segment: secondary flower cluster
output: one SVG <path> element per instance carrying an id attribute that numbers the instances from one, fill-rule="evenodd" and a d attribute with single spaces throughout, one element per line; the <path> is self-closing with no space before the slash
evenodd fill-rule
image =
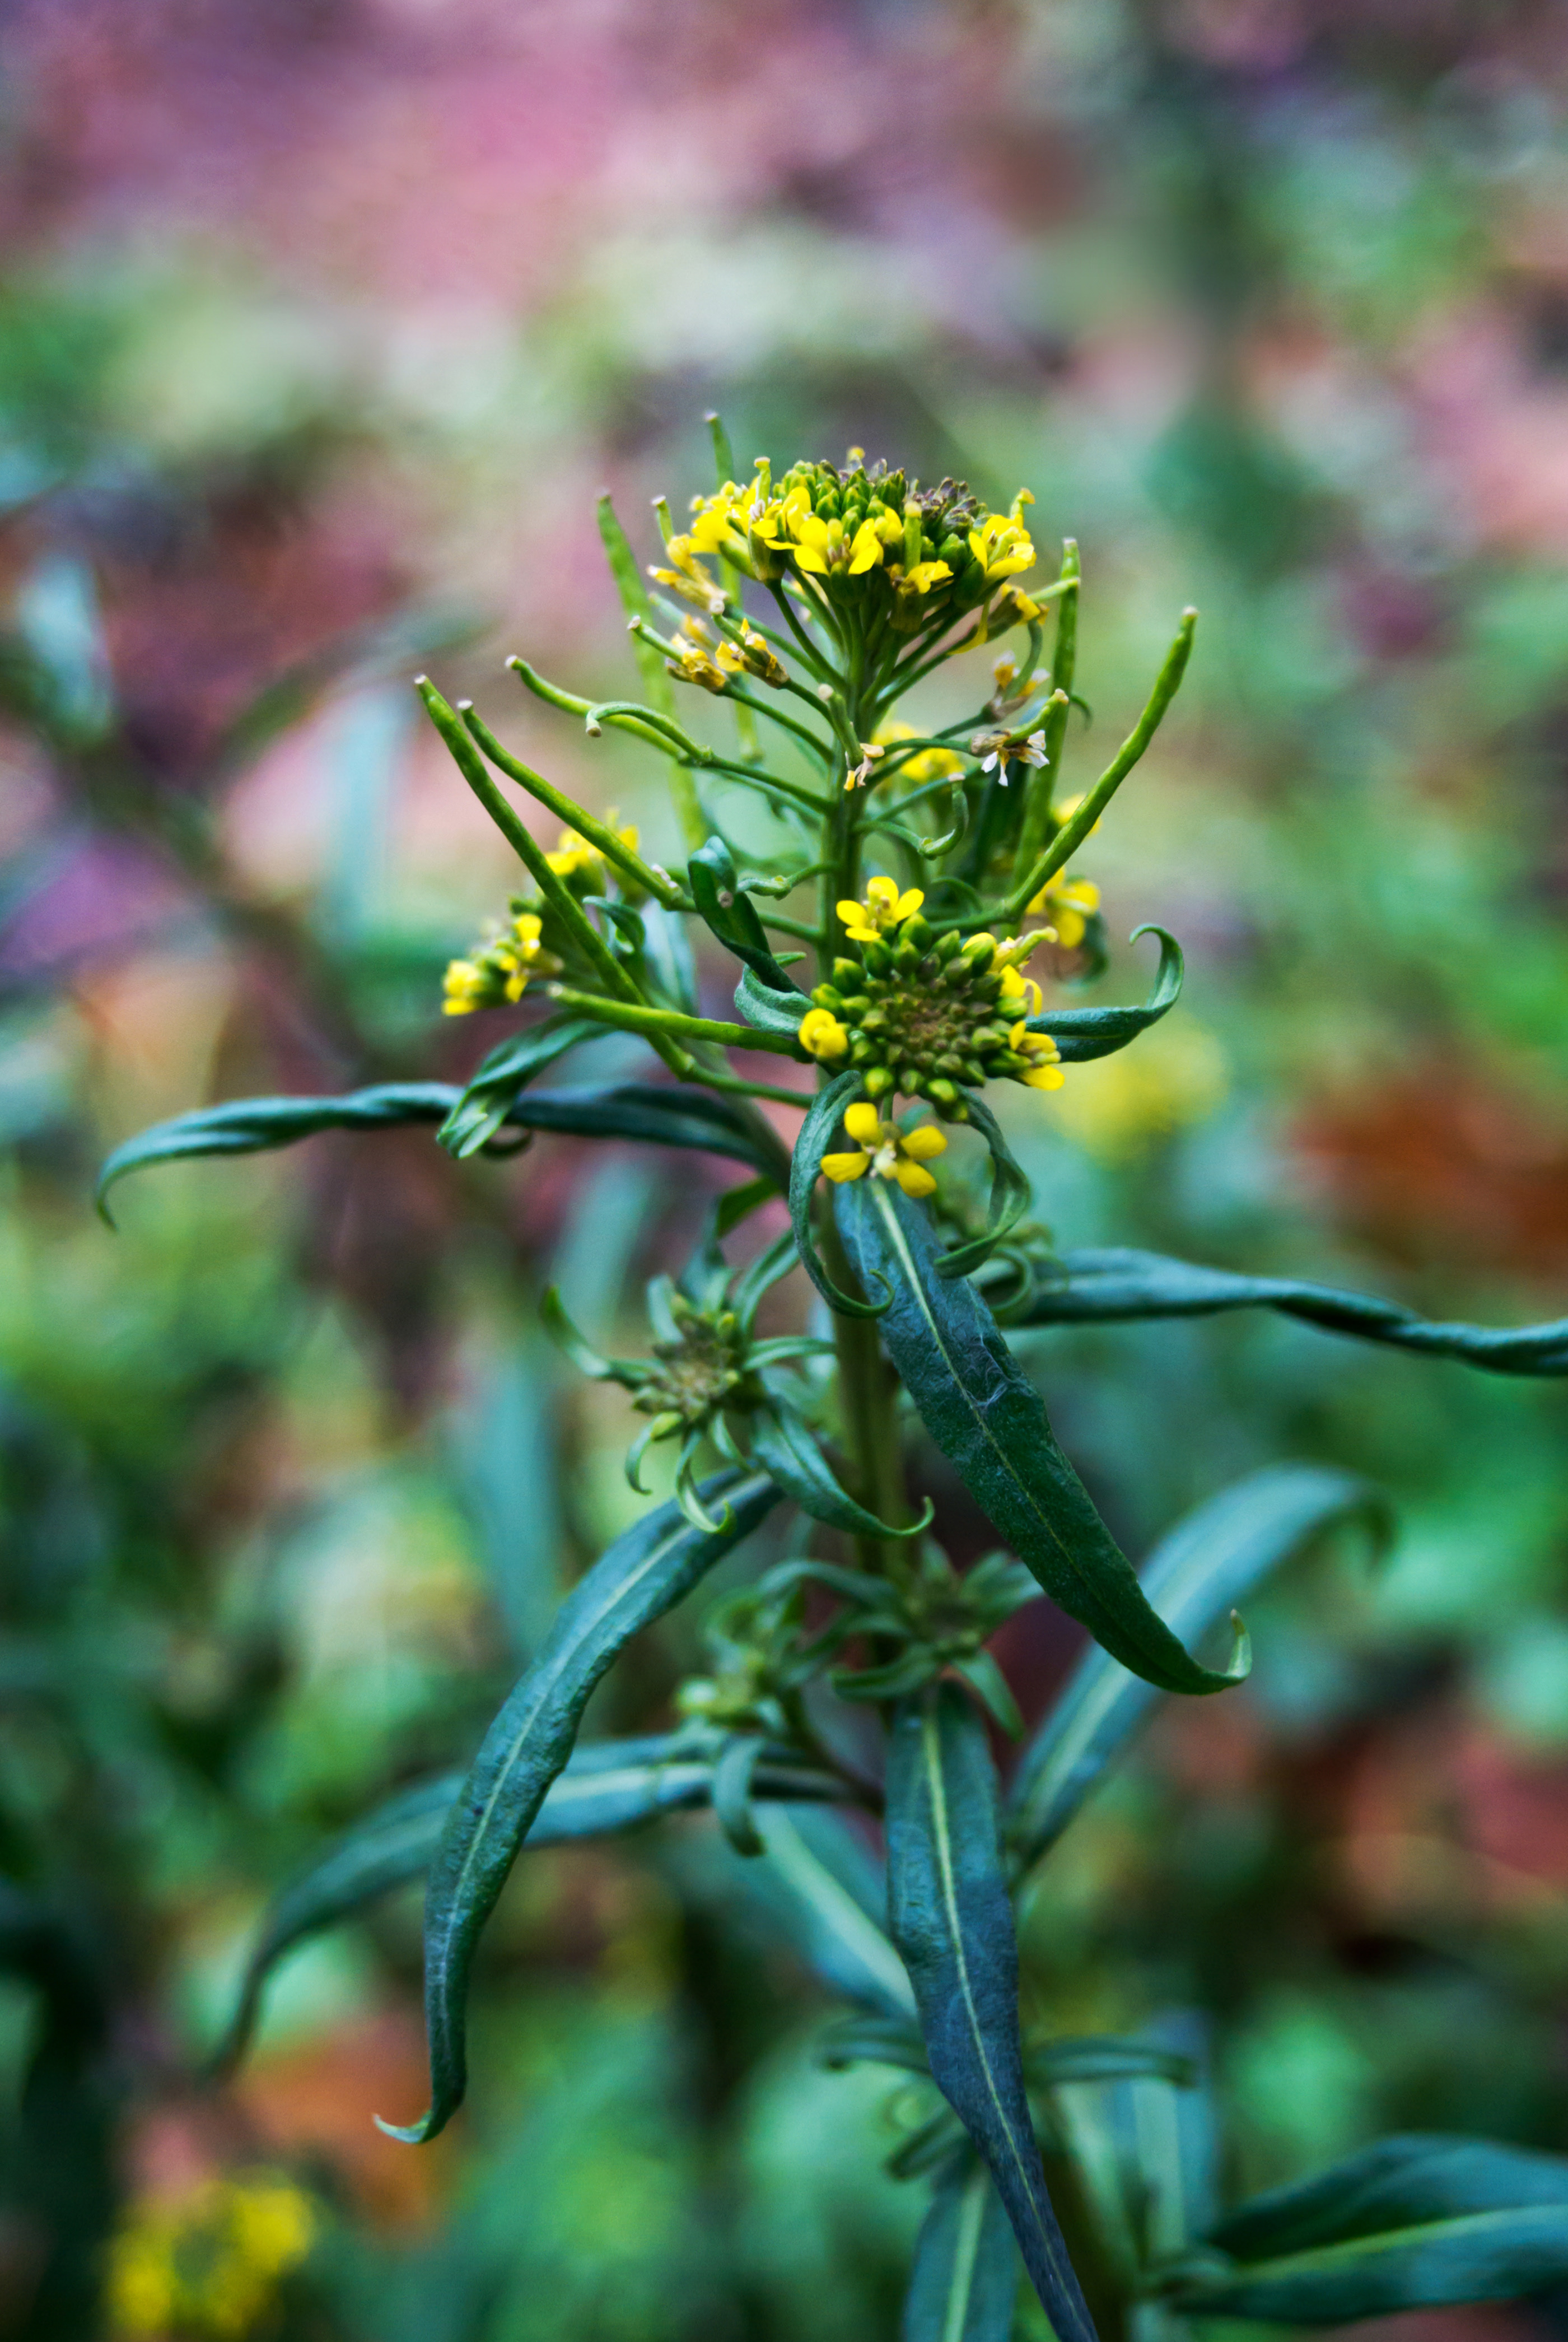
<path id="1" fill-rule="evenodd" d="M 694 499 L 691 527 L 666 538 L 666 564 L 651 571 L 656 580 L 700 609 L 712 614 L 724 607 L 724 592 L 704 563 L 720 558 L 763 582 L 777 582 L 793 574 L 832 596 L 879 604 L 898 631 L 913 633 L 938 616 L 951 617 L 985 604 L 1005 588 L 1012 592 L 1006 623 L 1037 616 L 1037 606 L 1010 582 L 1034 566 L 1036 555 L 1023 515 L 1032 497 L 1021 489 L 1008 515 L 991 513 L 964 484 L 947 479 L 929 489 L 880 463 L 867 468 L 858 449 L 845 472 L 823 462 L 798 463 L 774 483 L 768 459 L 759 458 L 750 483 L 727 482 L 713 495 Z"/>
<path id="2" fill-rule="evenodd" d="M 448 963 L 444 980 L 444 1014 L 456 1016 L 521 1001 L 531 980 L 561 975 L 565 964 L 561 953 L 566 938 L 545 931 L 550 914 L 537 896 L 512 897 L 506 926 L 472 946 L 468 955 Z M 605 863 L 597 847 L 574 829 L 561 832 L 557 848 L 545 857 L 550 868 L 578 897 L 603 892 L 609 883 Z M 635 851 L 640 832 L 629 824 L 615 830 L 620 842 Z"/>
<path id="3" fill-rule="evenodd" d="M 121 2228 L 111 2246 L 108 2273 L 109 2306 L 117 2331 L 128 2336 L 239 2337 L 248 2333 L 267 2310 L 282 2280 L 308 2253 L 316 2229 L 311 2201 L 288 2181 L 265 2174 L 246 2179 L 210 2180 L 177 2201 L 145 2205 Z"/>
<path id="4" fill-rule="evenodd" d="M 1049 1036 L 1029 1032 L 1026 1020 L 1043 1006 L 1040 987 L 1017 971 L 1041 940 L 1038 934 L 1002 942 L 986 931 L 964 938 L 952 931 L 938 936 L 920 915 L 924 895 L 913 887 L 901 894 L 891 879 L 873 878 L 864 902 L 841 902 L 837 913 L 860 956 L 834 960 L 831 982 L 817 986 L 799 1031 L 803 1046 L 822 1063 L 859 1068 L 867 1096 L 875 1102 L 895 1093 L 926 1097 L 944 1120 L 967 1120 L 965 1092 L 992 1079 L 1011 1078 L 1036 1089 L 1055 1089 L 1063 1081 L 1058 1048 Z M 829 1176 L 859 1176 L 859 1171 L 829 1172 Z"/>

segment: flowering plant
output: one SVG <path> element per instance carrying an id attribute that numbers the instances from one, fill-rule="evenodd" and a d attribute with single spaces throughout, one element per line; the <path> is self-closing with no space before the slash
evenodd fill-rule
<path id="1" fill-rule="evenodd" d="M 448 969 L 445 1013 L 543 1004 L 462 1086 L 391 1082 L 338 1097 L 245 1100 L 179 1117 L 119 1149 L 102 1184 L 156 1160 L 279 1146 L 319 1129 L 428 1122 L 455 1156 L 512 1151 L 540 1128 L 701 1150 L 740 1165 L 690 1266 L 650 1288 L 651 1356 L 604 1358 L 547 1297 L 550 1326 L 585 1374 L 621 1385 L 645 1422 L 627 1461 L 634 1486 L 651 1444 L 679 1439 L 674 1493 L 614 1543 L 574 1587 L 462 1775 L 405 1790 L 281 1899 L 258 1947 L 231 2046 L 237 2050 L 267 1968 L 288 1943 L 399 1878 L 427 1871 L 425 1978 L 432 2103 L 404 2138 L 434 2137 L 464 2096 L 466 1987 L 477 1942 L 519 1851 L 706 1805 L 740 1854 L 775 1864 L 824 1971 L 861 2009 L 829 2051 L 928 2076 L 945 2102 L 900 2162 L 933 2180 L 904 2326 L 909 2337 L 1006 2337 L 1020 2256 L 1060 2342 L 1091 2342 L 1094 2313 L 1334 2322 L 1401 2305 L 1532 2289 L 1568 2276 L 1563 2168 L 1479 2142 L 1393 2140 L 1313 2182 L 1219 2218 L 1202 2201 L 1177 2106 L 1200 2089 L 1190 2042 L 1025 2037 L 1019 2019 L 1014 1901 L 1159 1693 L 1212 1696 L 1246 1675 L 1250 1646 L 1232 1603 L 1325 1531 L 1378 1511 L 1369 1490 L 1332 1470 L 1265 1471 L 1209 1502 L 1134 1570 L 1062 1449 L 1003 1328 L 1273 1306 L 1343 1332 L 1517 1374 L 1568 1372 L 1568 1329 L 1433 1326 L 1382 1301 L 1119 1251 L 1054 1255 L 986 1093 L 996 1083 L 1049 1094 L 1074 1065 L 1131 1046 L 1178 997 L 1182 953 L 1162 929 L 1154 990 L 1143 1006 L 1048 1006 L 1044 986 L 1098 971 L 1104 951 L 1098 890 L 1069 867 L 1152 741 L 1188 664 L 1195 614 L 1184 613 L 1139 722 L 1086 792 L 1062 796 L 1081 586 L 1076 548 L 1039 585 L 1024 492 L 1000 515 L 952 480 L 930 488 L 860 455 L 739 479 L 716 423 L 719 484 L 676 531 L 664 506 L 650 596 L 607 499 L 600 521 L 645 682 L 643 698 L 591 703 L 512 660 L 524 687 L 597 736 L 618 728 L 666 761 L 684 851 L 675 868 L 645 856 L 637 829 L 598 818 L 510 752 L 471 706 L 417 686 L 461 776 L 515 849 L 527 878 L 496 930 Z M 791 1526 L 763 1572 L 709 1618 L 714 1669 L 683 1686 L 675 1730 L 649 1741 L 578 1741 L 588 1696 L 622 1649 L 781 1509 Z M 1094 1647 L 1000 1789 L 991 1733 L 1023 1732 L 989 1637 L 1022 1605 L 1044 1595 L 1087 1627 Z M 1008 1548 L 965 1572 L 954 1569 L 910 1500 L 906 1463 L 917 1428 L 943 1453 Z M 934 669 L 1008 640 L 964 720 L 922 731 L 896 711 Z M 549 1089 L 536 1078 L 564 1054 L 615 1032 L 641 1037 L 664 1077 Z M 797 1264 L 821 1296 L 816 1330 L 758 1337 L 760 1306 Z M 723 816 L 736 793 L 768 810 L 786 840 L 766 874 L 751 867 Z M 689 944 L 694 930 L 726 956 L 734 1016 L 706 1014 Z M 722 1249 L 754 1213 L 782 1200 L 789 1226 L 738 1269 Z M 735 734 L 719 747 L 694 730 L 682 689 L 728 702 Z M 844 1888 L 880 1828 L 886 1880 L 867 1909 Z M 990 1171 L 983 1219 L 949 1174 L 972 1146 Z M 506 784 L 567 826 L 554 852 L 539 845 Z M 1213 1666 L 1196 1646 L 1229 1616 L 1230 1653 Z"/>

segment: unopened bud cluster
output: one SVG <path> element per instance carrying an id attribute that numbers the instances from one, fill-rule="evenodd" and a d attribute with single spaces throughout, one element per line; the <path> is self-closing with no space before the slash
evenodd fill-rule
<path id="1" fill-rule="evenodd" d="M 636 1411 L 664 1420 L 671 1430 L 676 1422 L 691 1427 L 705 1422 L 720 1408 L 751 1407 L 763 1395 L 745 1367 L 746 1337 L 734 1311 L 704 1312 L 677 1292 L 670 1295 L 668 1306 L 678 1328 L 677 1336 L 655 1341 L 652 1346 L 654 1361 L 632 1399 Z"/>
<path id="2" fill-rule="evenodd" d="M 994 1079 L 1011 1078 L 1035 1088 L 1060 1085 L 1059 1052 L 1047 1036 L 1028 1033 L 1026 1016 L 1040 997 L 1038 988 L 1018 975 L 1016 962 L 1033 950 L 1035 938 L 1003 945 L 990 933 L 937 935 L 915 909 L 885 934 L 860 944 L 858 958 L 835 958 L 831 981 L 816 986 L 801 1037 L 824 1063 L 839 1063 L 861 1071 L 865 1095 L 877 1101 L 894 1093 L 928 1099 L 944 1120 L 964 1121 L 970 1113 L 964 1093 Z"/>

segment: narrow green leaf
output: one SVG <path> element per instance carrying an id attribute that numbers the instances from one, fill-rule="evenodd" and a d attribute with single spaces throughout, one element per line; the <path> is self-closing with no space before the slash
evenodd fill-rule
<path id="1" fill-rule="evenodd" d="M 1197 1639 L 1229 1613 L 1253 1585 L 1333 1528 L 1360 1520 L 1379 1537 L 1387 1533 L 1386 1508 L 1369 1485 L 1345 1473 L 1321 1467 L 1276 1466 L 1250 1476 L 1185 1516 L 1150 1553 L 1138 1576 L 1144 1594 L 1164 1622 L 1184 1643 Z M 1148 1716 L 1158 1694 L 1098 1646 L 1086 1654 L 1021 1759 L 1008 1799 L 1007 1838 L 1016 1862 L 1026 1868 L 1053 1846 L 1104 1771 Z"/>
<path id="2" fill-rule="evenodd" d="M 734 995 L 734 1004 L 738 1016 L 756 1028 L 776 1034 L 796 1034 L 810 1003 L 806 995 L 797 991 L 784 993 L 766 984 L 749 966 L 744 971 Z"/>
<path id="3" fill-rule="evenodd" d="M 1373 1296 L 1280 1277 L 1243 1276 L 1133 1248 L 1070 1251 L 1060 1258 L 1060 1279 L 1040 1285 L 1016 1323 L 1033 1326 L 1206 1316 L 1242 1307 L 1266 1306 L 1330 1331 L 1506 1374 L 1547 1376 L 1568 1375 L 1568 1318 L 1513 1330 L 1427 1320 L 1396 1304 Z"/>
<path id="4" fill-rule="evenodd" d="M 774 956 L 753 900 L 740 884 L 730 849 L 721 838 L 713 836 L 690 856 L 687 874 L 691 895 L 703 919 L 718 940 L 769 988 L 791 999 L 801 999 L 803 1015 L 806 999 Z"/>
<path id="5" fill-rule="evenodd" d="M 714 1815 L 725 1838 L 736 1853 L 749 1859 L 764 1855 L 765 1846 L 752 1812 L 753 1783 L 765 1744 L 757 1735 L 736 1733 L 728 1736 L 713 1768 L 711 1795 Z"/>
<path id="6" fill-rule="evenodd" d="M 824 1156 L 832 1150 L 844 1111 L 861 1094 L 861 1074 L 851 1068 L 834 1077 L 814 1097 L 797 1133 L 789 1173 L 788 1197 L 792 1226 L 802 1263 L 824 1298 L 842 1316 L 877 1316 L 888 1306 L 888 1300 L 861 1300 L 846 1294 L 832 1281 L 816 1250 L 813 1225 L 815 1194 Z M 875 1274 L 864 1280 L 867 1294 L 892 1294 L 886 1279 Z"/>
<path id="7" fill-rule="evenodd" d="M 490 1726 L 442 1837 L 431 1871 L 425 1917 L 425 2002 L 432 2075 L 432 2105 L 422 2121 L 394 2134 L 415 2142 L 434 2137 L 462 2100 L 465 2086 L 464 2022 L 468 1975 L 480 1934 L 552 1782 L 566 1765 L 588 1696 L 627 1640 L 677 1604 L 736 1543 L 754 1529 L 777 1499 L 771 1481 L 731 1472 L 713 1476 L 700 1492 L 704 1505 L 724 1504 L 726 1526 L 709 1533 L 694 1528 L 674 1503 L 658 1507 L 614 1543 L 565 1598 L 545 1643 Z"/>
<path id="8" fill-rule="evenodd" d="M 330 1843 L 308 1867 L 273 1897 L 251 1950 L 236 2010 L 213 2062 L 221 2070 L 238 2061 L 249 2042 L 268 1977 L 288 1950 L 386 1893 L 424 1876 L 466 1777 L 454 1770 L 410 1786 Z M 714 1759 L 672 1734 L 580 1744 L 550 1786 L 528 1834 L 528 1847 L 538 1849 L 621 1833 L 668 1813 L 702 1807 L 712 1799 Z M 752 1776 L 749 1793 L 754 1799 L 829 1800 L 843 1797 L 844 1784 L 784 1751 L 764 1746 Z"/>
<path id="9" fill-rule="evenodd" d="M 464 1159 L 481 1149 L 503 1126 L 516 1095 L 544 1069 L 572 1049 L 606 1036 L 606 1026 L 586 1017 L 552 1016 L 543 1024 L 503 1041 L 487 1054 L 469 1079 L 457 1102 L 437 1132 L 438 1142 L 457 1159 Z"/>
<path id="10" fill-rule="evenodd" d="M 919 1519 L 900 1528 L 885 1524 L 848 1495 L 839 1484 L 809 1430 L 790 1409 L 782 1406 L 772 1412 L 759 1411 L 751 1423 L 751 1450 L 754 1460 L 771 1477 L 781 1491 L 813 1517 L 853 1535 L 873 1537 L 909 1537 L 922 1533 L 934 1516 L 928 1500 Z"/>
<path id="11" fill-rule="evenodd" d="M 1336 2325 L 1417 2308 L 1468 2302 L 1521 2298 L 1568 2280 L 1568 2207 L 1559 2202 L 1463 2216 L 1362 2238 L 1189 2282 L 1172 2293 L 1172 2307 L 1185 2315 L 1263 2320 L 1296 2326 Z"/>
<path id="12" fill-rule="evenodd" d="M 1307 2179 L 1281 2187 L 1247 2202 L 1213 2226 L 1208 2239 L 1233 2258 L 1247 2263 L 1275 2259 L 1372 2235 L 1473 2214 L 1548 2205 L 1568 2206 L 1568 2159 L 1478 2137 L 1434 2133 L 1396 2135 L 1383 2138 Z"/>
<path id="13" fill-rule="evenodd" d="M 1143 1007 L 1108 1006 L 1044 1012 L 1027 1020 L 1030 1031 L 1049 1034 L 1056 1042 L 1064 1063 L 1087 1062 L 1121 1050 L 1162 1018 L 1179 999 L 1183 985 L 1184 963 L 1180 944 L 1168 932 L 1151 922 L 1134 930 L 1130 940 L 1135 942 L 1148 933 L 1160 936 L 1161 953 L 1154 990 Z"/>
<path id="14" fill-rule="evenodd" d="M 734 1866 L 756 1887 L 773 1883 L 773 1907 L 801 1955 L 834 1990 L 863 2005 L 893 2016 L 913 2015 L 914 2001 L 906 1971 L 879 1915 L 886 1910 L 882 1871 L 846 1817 L 823 1806 L 794 1807 L 774 1803 L 754 1816 L 769 1857 L 765 1866 Z"/>
<path id="15" fill-rule="evenodd" d="M 837 1190 L 835 1206 L 849 1257 L 864 1284 L 879 1277 L 892 1284 L 893 1300 L 880 1324 L 884 1346 L 933 1438 L 1000 1533 L 1049 1595 L 1132 1671 L 1164 1689 L 1207 1694 L 1223 1689 L 1245 1673 L 1246 1651 L 1240 1631 L 1230 1671 L 1216 1672 L 1196 1663 L 1154 1610 L 1051 1431 L 1041 1399 L 1023 1375 L 989 1310 L 971 1285 L 939 1275 L 940 1252 L 926 1214 L 888 1184 L 874 1177 Z"/>
<path id="16" fill-rule="evenodd" d="M 1093 2342 L 1094 2330 L 1050 2204 L 1026 2097 L 1019 2035 L 1017 1948 L 998 1842 L 995 1780 L 981 1718 L 953 1686 L 934 1685 L 898 1706 L 889 1743 L 887 1789 L 888 1892 L 891 1933 L 909 1973 L 934 2077 L 983 2157 L 1016 2235 L 1024 2260 L 1059 2342 Z"/>
<path id="17" fill-rule="evenodd" d="M 186 1114 L 153 1126 L 114 1150 L 100 1171 L 97 1191 L 99 1210 L 109 1219 L 105 1201 L 109 1188 L 132 1170 L 185 1157 L 255 1153 L 283 1147 L 327 1129 L 371 1129 L 415 1123 L 444 1123 L 464 1096 L 454 1085 L 433 1083 L 385 1084 L 337 1096 L 271 1097 L 234 1101 Z M 789 1177 L 787 1154 L 759 1117 L 749 1116 L 729 1099 L 692 1087 L 629 1083 L 523 1094 L 513 1100 L 504 1116 L 506 1126 L 598 1137 L 620 1137 L 712 1152 L 746 1164 L 784 1189 Z"/>
<path id="18" fill-rule="evenodd" d="M 984 2165 L 966 2150 L 939 2174 L 931 2205 L 920 2230 L 900 2329 L 901 2342 L 1010 2342 L 1017 2287 L 1019 2257 L 1008 2217 Z"/>

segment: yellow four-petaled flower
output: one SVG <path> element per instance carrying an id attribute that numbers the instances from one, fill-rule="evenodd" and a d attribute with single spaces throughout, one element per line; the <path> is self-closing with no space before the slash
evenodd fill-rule
<path id="1" fill-rule="evenodd" d="M 901 893 L 894 880 L 879 875 L 869 879 L 864 901 L 840 900 L 835 907 L 851 940 L 863 944 L 873 942 L 918 911 L 925 899 L 923 889 L 908 888 Z"/>
<path id="2" fill-rule="evenodd" d="M 836 1185 L 854 1181 L 872 1170 L 885 1180 L 895 1180 L 904 1194 L 918 1199 L 934 1193 L 937 1182 L 923 1164 L 945 1151 L 947 1141 L 942 1131 L 928 1124 L 906 1131 L 894 1123 L 883 1121 L 875 1106 L 863 1100 L 848 1107 L 844 1117 L 846 1133 L 855 1143 L 855 1151 L 825 1155 L 822 1161 L 822 1172 Z"/>

